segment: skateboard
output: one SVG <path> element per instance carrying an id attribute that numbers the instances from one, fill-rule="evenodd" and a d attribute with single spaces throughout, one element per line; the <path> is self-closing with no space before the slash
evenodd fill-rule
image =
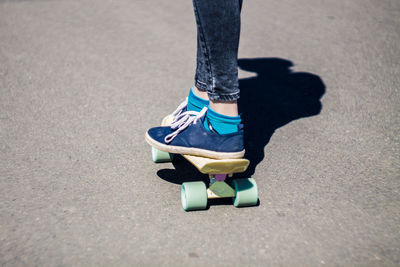
<path id="1" fill-rule="evenodd" d="M 245 171 L 249 165 L 250 161 L 246 159 L 214 159 L 196 156 L 182 154 L 182 156 L 200 172 L 208 175 L 210 180 L 208 189 L 203 181 L 185 182 L 181 185 L 181 200 L 183 208 L 186 211 L 207 209 L 208 199 L 228 198 L 232 198 L 235 207 L 254 206 L 258 204 L 258 191 L 256 181 L 252 178 L 234 179 L 230 185 L 224 180 L 236 173 L 240 173 Z M 156 149 L 152 146 L 152 158 L 155 163 L 170 162 L 173 160 L 173 154 Z M 166 126 L 170 124 L 171 119 L 167 116 L 163 120 L 161 125 Z"/>

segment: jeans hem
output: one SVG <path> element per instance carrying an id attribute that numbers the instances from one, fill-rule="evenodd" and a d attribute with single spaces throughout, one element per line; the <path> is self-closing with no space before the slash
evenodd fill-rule
<path id="1" fill-rule="evenodd" d="M 196 79 L 195 80 L 195 84 L 196 88 L 200 91 L 204 91 L 203 92 L 207 91 L 207 84 Z"/>
<path id="2" fill-rule="evenodd" d="M 238 100 L 240 97 L 240 92 L 235 93 L 231 94 L 217 94 L 208 92 L 209 99 L 213 101 L 218 101 L 225 102 Z"/>

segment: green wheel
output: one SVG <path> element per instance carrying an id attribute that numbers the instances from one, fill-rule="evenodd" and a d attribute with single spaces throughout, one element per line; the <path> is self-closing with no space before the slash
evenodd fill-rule
<path id="1" fill-rule="evenodd" d="M 233 198 L 234 206 L 238 207 L 247 206 L 252 206 L 257 205 L 258 201 L 258 192 L 257 185 L 254 179 L 253 178 L 249 178 L 247 179 L 237 179 L 233 181 L 233 185 L 236 193 L 236 196 Z"/>
<path id="2" fill-rule="evenodd" d="M 195 210 L 206 209 L 207 205 L 207 191 L 206 186 L 204 182 L 186 182 L 181 185 L 181 198 L 183 209 L 186 211 Z"/>
<path id="3" fill-rule="evenodd" d="M 171 162 L 173 159 L 173 154 L 159 150 L 153 147 L 152 148 L 152 156 L 153 162 L 157 163 L 166 162 Z"/>

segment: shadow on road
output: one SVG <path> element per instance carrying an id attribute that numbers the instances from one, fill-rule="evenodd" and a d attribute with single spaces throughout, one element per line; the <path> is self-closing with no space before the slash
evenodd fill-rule
<path id="1" fill-rule="evenodd" d="M 325 92 L 325 86 L 320 77 L 314 74 L 302 72 L 292 72 L 291 68 L 293 65 L 292 61 L 278 58 L 257 58 L 253 59 L 240 59 L 238 62 L 239 67 L 243 70 L 257 73 L 257 76 L 244 79 L 240 79 L 239 84 L 241 91 L 241 96 L 239 100 L 239 111 L 241 114 L 245 132 L 245 147 L 246 151 L 245 158 L 250 159 L 250 165 L 245 173 L 236 175 L 240 177 L 251 177 L 254 173 L 256 166 L 264 159 L 264 148 L 268 143 L 275 130 L 285 125 L 294 120 L 319 114 L 322 108 L 320 100 Z"/>
<path id="2" fill-rule="evenodd" d="M 293 65 L 292 61 L 278 58 L 255 58 L 253 59 L 241 59 L 238 61 L 239 67 L 243 70 L 256 73 L 255 77 L 240 79 L 239 84 L 241 91 L 241 96 L 238 103 L 244 126 L 245 134 L 245 147 L 246 151 L 245 158 L 250 159 L 250 165 L 244 173 L 238 174 L 234 177 L 250 177 L 254 174 L 256 166 L 264 159 L 264 150 L 275 130 L 283 126 L 296 119 L 318 115 L 323 107 L 320 100 L 325 92 L 325 86 L 320 77 L 314 74 L 302 72 L 292 72 L 291 68 Z M 181 184 L 188 181 L 196 181 L 203 180 L 207 182 L 207 176 L 200 173 L 189 163 L 179 156 L 173 161 L 174 169 L 161 169 L 156 173 L 160 178 L 172 183 Z"/>

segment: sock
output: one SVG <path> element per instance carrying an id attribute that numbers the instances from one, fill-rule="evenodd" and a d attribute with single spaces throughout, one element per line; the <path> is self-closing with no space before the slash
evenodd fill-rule
<path id="1" fill-rule="evenodd" d="M 188 98 L 188 102 L 187 109 L 190 111 L 195 111 L 200 112 L 203 108 L 203 107 L 208 105 L 209 103 L 209 101 L 201 98 L 195 95 L 194 91 L 193 93 L 193 88 L 191 88 Z"/>
<path id="2" fill-rule="evenodd" d="M 241 122 L 241 118 L 239 114 L 239 116 L 229 116 L 218 113 L 208 107 L 207 113 L 206 114 L 206 118 L 204 121 L 204 127 L 209 131 L 211 131 L 209 123 L 210 124 L 211 124 L 212 129 L 216 131 L 217 133 L 222 134 L 234 133 L 238 131 L 238 126 Z"/>

